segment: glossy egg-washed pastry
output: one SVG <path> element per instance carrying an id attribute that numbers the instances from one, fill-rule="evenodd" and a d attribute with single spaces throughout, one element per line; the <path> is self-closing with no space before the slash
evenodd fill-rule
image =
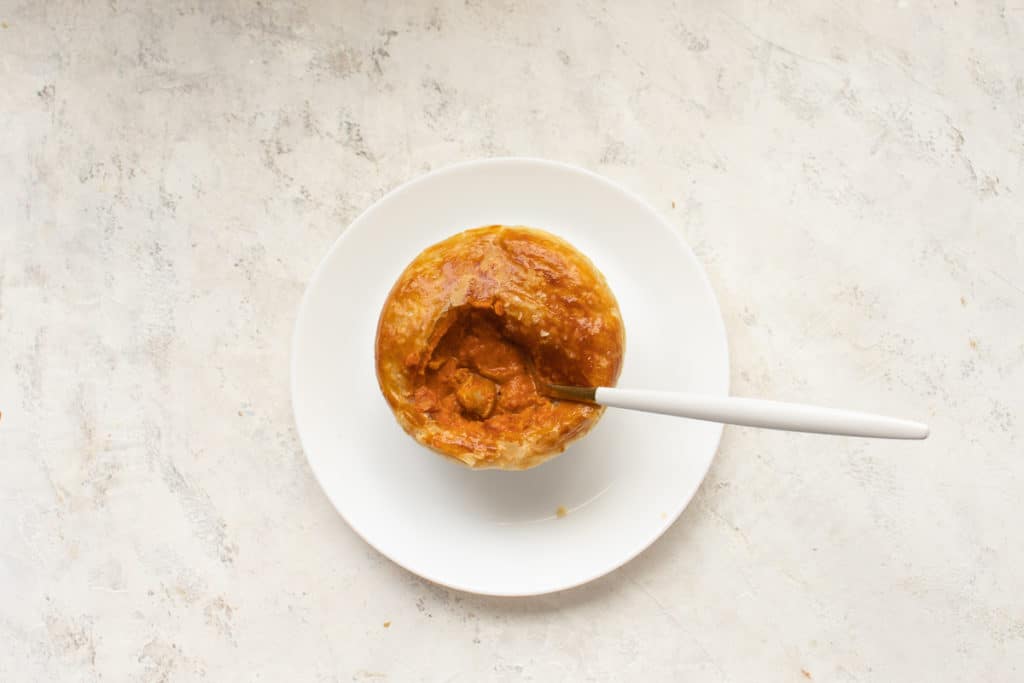
<path id="1" fill-rule="evenodd" d="M 376 342 L 376 367 L 379 384 L 400 425 L 421 444 L 474 468 L 527 469 L 563 451 L 569 443 L 589 431 L 602 415 L 603 407 L 550 399 L 538 391 L 538 382 L 591 386 L 613 386 L 618 378 L 624 354 L 624 330 L 618 306 L 602 275 L 586 257 L 565 241 L 540 230 L 519 227 L 493 226 L 464 231 L 422 251 L 402 273 L 387 298 L 379 320 Z"/>

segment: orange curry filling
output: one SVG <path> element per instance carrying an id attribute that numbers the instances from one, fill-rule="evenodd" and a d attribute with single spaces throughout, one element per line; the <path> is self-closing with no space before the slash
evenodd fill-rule
<path id="1" fill-rule="evenodd" d="M 527 427 L 539 409 L 543 412 L 551 409 L 551 401 L 539 393 L 533 373 L 531 357 L 525 349 L 504 335 L 502 319 L 485 308 L 460 313 L 435 346 L 421 376 L 421 383 L 414 392 L 415 407 L 445 427 L 482 428 L 490 431 L 519 433 Z"/>

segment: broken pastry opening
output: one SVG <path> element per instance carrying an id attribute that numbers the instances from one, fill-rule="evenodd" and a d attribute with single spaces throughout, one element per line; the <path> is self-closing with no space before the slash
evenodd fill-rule
<path id="1" fill-rule="evenodd" d="M 526 347 L 516 340 L 503 318 L 493 309 L 502 310 L 500 305 L 489 309 L 471 308 L 458 311 L 451 317 L 418 376 L 414 396 L 417 408 L 427 413 L 441 425 L 454 428 L 468 421 L 487 423 L 491 421 L 505 430 L 523 430 L 535 411 L 530 409 L 543 405 L 550 405 L 554 402 L 539 391 L 538 383 L 545 381 L 538 373 L 536 361 Z M 562 381 L 571 372 L 563 371 L 557 373 Z M 549 359 L 548 365 L 565 367 L 564 363 L 552 364 Z"/>

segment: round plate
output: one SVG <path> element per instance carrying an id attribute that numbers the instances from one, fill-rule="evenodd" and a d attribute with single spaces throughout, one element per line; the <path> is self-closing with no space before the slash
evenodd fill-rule
<path id="1" fill-rule="evenodd" d="M 401 430 L 379 390 L 375 375 L 374 344 L 378 314 L 395 279 L 423 248 L 465 229 L 491 224 L 526 225 L 558 234 L 586 254 L 605 275 L 620 304 L 626 331 L 626 357 L 618 386 L 727 394 L 729 373 L 726 335 L 716 299 L 701 266 L 673 227 L 645 202 L 611 181 L 573 166 L 533 159 L 491 159 L 460 164 L 435 171 L 394 190 L 363 213 L 337 240 L 315 273 L 299 309 L 292 349 L 292 400 L 298 432 L 313 471 L 330 500 L 351 527 L 372 546 L 404 568 L 434 582 L 465 591 L 495 595 L 534 595 L 577 586 L 618 568 L 654 542 L 683 511 L 708 470 L 721 436 L 721 425 L 610 408 L 595 428 L 561 455 L 536 468 L 521 472 L 473 471 L 426 450 Z"/>

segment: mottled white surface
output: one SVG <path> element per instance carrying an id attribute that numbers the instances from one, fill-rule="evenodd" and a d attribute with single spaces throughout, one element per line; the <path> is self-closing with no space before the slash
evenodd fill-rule
<path id="1" fill-rule="evenodd" d="M 998 2 L 769 3 L 411 2 L 0 2 L 0 680 L 550 680 L 1007 681 L 1024 677 L 1024 274 L 1024 5 Z M 728 428 L 714 467 L 695 501 L 662 540 L 626 568 L 576 591 L 533 599 L 486 599 L 433 587 L 379 557 L 342 523 L 311 477 L 292 424 L 288 393 L 289 338 L 299 297 L 319 258 L 359 211 L 401 181 L 453 161 L 492 155 L 535 155 L 573 162 L 619 180 L 665 211 L 704 261 L 720 298 L 732 346 L 734 393 L 852 406 L 930 420 L 934 435 L 925 443 L 868 442 Z"/>

